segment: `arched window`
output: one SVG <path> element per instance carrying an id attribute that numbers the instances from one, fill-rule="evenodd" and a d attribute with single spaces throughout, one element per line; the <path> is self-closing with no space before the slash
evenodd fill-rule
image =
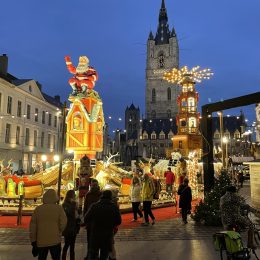
<path id="1" fill-rule="evenodd" d="M 151 116 L 153 119 L 156 118 L 156 112 L 153 110 L 152 109 Z"/>
<path id="2" fill-rule="evenodd" d="M 170 86 L 167 90 L 167 97 L 168 101 L 171 100 L 171 90 Z"/>
<path id="3" fill-rule="evenodd" d="M 170 118 L 171 118 L 171 110 L 167 110 L 167 117 Z"/>
<path id="4" fill-rule="evenodd" d="M 159 53 L 158 60 L 158 67 L 160 68 L 164 68 L 164 64 L 165 66 L 164 61 L 164 55 L 162 52 L 160 55 Z"/>
<path id="5" fill-rule="evenodd" d="M 152 89 L 152 102 L 155 103 L 156 101 L 156 93 L 155 89 Z"/>

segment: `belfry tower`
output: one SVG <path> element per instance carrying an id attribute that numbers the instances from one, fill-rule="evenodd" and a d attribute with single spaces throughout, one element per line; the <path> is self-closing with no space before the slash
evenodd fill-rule
<path id="1" fill-rule="evenodd" d="M 164 81 L 162 78 L 165 72 L 169 71 L 173 68 L 179 68 L 179 50 L 177 38 L 174 27 L 170 30 L 169 28 L 167 11 L 166 9 L 164 0 L 162 0 L 159 16 L 159 20 L 156 35 L 154 36 L 151 30 L 147 43 L 146 77 L 146 96 L 145 100 L 146 118 L 149 119 L 157 119 L 155 118 L 163 119 L 175 117 L 178 111 L 177 102 L 177 97 L 179 94 L 179 89 L 177 85 Z"/>

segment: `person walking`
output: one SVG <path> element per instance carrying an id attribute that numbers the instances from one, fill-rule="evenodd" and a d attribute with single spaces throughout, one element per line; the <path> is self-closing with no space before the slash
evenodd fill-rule
<path id="1" fill-rule="evenodd" d="M 85 197 L 84 204 L 83 213 L 84 219 L 84 223 L 86 227 L 87 233 L 87 255 L 84 260 L 88 260 L 90 256 L 90 249 L 91 251 L 90 244 L 90 235 L 91 229 L 87 224 L 85 218 L 86 213 L 87 213 L 91 206 L 99 200 L 102 194 L 102 193 L 100 190 L 99 184 L 97 180 L 95 179 L 91 179 L 90 188 Z"/>
<path id="2" fill-rule="evenodd" d="M 130 197 L 132 204 L 133 215 L 134 217 L 132 221 L 132 222 L 137 221 L 137 213 L 142 219 L 143 215 L 140 209 L 139 209 L 141 201 L 141 194 L 142 186 L 140 180 L 137 176 L 134 176 L 132 180 L 131 186 L 130 189 Z"/>
<path id="3" fill-rule="evenodd" d="M 112 192 L 109 190 L 104 190 L 99 201 L 93 204 L 87 212 L 85 216 L 85 220 L 87 224 L 88 228 L 90 228 L 90 239 L 89 237 L 91 251 L 90 252 L 90 259 L 107 260 L 109 254 L 112 250 L 112 246 L 114 234 L 114 229 L 121 224 L 121 217 L 120 212 L 117 206 L 112 201 Z"/>
<path id="4" fill-rule="evenodd" d="M 155 218 L 152 212 L 151 207 L 153 199 L 154 193 L 155 193 L 155 189 L 152 178 L 150 177 L 149 177 L 148 173 L 145 173 L 144 176 L 143 184 L 142 189 L 142 197 L 144 214 L 144 218 L 145 222 L 142 223 L 142 225 L 147 226 L 149 226 L 149 215 L 152 220 L 152 225 L 156 224 L 155 223 Z"/>
<path id="5" fill-rule="evenodd" d="M 164 174 L 165 179 L 166 177 L 166 192 L 170 195 L 172 196 L 173 192 L 173 187 L 175 179 L 175 176 L 173 172 L 172 172 L 170 167 L 168 167 L 168 169 Z"/>
<path id="6" fill-rule="evenodd" d="M 62 206 L 66 214 L 67 218 L 67 224 L 65 229 L 63 233 L 65 244 L 63 248 L 62 255 L 62 260 L 66 260 L 67 252 L 68 248 L 70 248 L 70 259 L 73 260 L 75 259 L 75 245 L 76 237 L 80 229 L 80 219 L 78 215 L 78 208 L 77 204 L 75 200 L 75 194 L 74 190 L 69 190 L 66 194 L 66 196 Z"/>
<path id="7" fill-rule="evenodd" d="M 238 176 L 238 181 L 240 185 L 240 188 L 243 188 L 244 178 L 244 176 L 243 171 L 239 171 Z"/>
<path id="8" fill-rule="evenodd" d="M 60 260 L 61 250 L 61 241 L 62 233 L 66 226 L 67 222 L 67 218 L 62 206 L 57 204 L 58 202 L 58 197 L 54 189 L 49 189 L 44 193 L 43 198 L 43 204 L 36 207 L 31 218 L 29 230 L 30 232 L 30 240 L 33 248 L 32 252 L 34 256 L 38 256 L 38 260 L 46 260 L 49 250 L 53 260 Z"/>
<path id="9" fill-rule="evenodd" d="M 189 184 L 189 181 L 186 177 L 183 182 L 184 183 L 180 185 L 177 193 L 180 195 L 179 206 L 179 208 L 181 208 L 182 215 L 182 219 L 185 225 L 186 223 L 187 225 L 187 215 L 188 213 L 191 209 L 192 194 L 191 189 L 188 184 Z"/>

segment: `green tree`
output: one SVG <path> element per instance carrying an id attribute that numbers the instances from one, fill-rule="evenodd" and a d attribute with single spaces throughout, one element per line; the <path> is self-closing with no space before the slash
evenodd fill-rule
<path id="1" fill-rule="evenodd" d="M 219 206 L 221 196 L 225 194 L 227 187 L 231 186 L 231 182 L 230 178 L 226 172 L 222 172 L 219 177 L 219 178 L 215 180 L 214 188 L 209 192 L 205 194 L 204 202 L 203 200 L 199 202 L 199 204 L 195 207 L 195 211 L 193 215 L 191 216 L 194 221 L 200 223 L 211 226 L 217 226 L 221 225 L 221 221 L 220 204 Z"/>

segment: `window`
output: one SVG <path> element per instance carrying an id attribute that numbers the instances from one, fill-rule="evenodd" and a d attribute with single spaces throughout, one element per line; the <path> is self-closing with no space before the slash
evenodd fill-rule
<path id="1" fill-rule="evenodd" d="M 53 135 L 53 149 L 56 149 L 56 137 L 57 136 Z"/>
<path id="2" fill-rule="evenodd" d="M 11 128 L 11 124 L 6 124 L 5 140 L 5 143 L 10 143 Z"/>
<path id="3" fill-rule="evenodd" d="M 16 144 L 19 145 L 20 143 L 20 126 L 17 126 L 16 131 Z"/>
<path id="4" fill-rule="evenodd" d="M 234 138 L 239 139 L 240 137 L 240 133 L 237 129 L 234 134 Z"/>
<path id="5" fill-rule="evenodd" d="M 163 148 L 164 148 L 164 143 L 160 143 L 160 147 Z"/>
<path id="6" fill-rule="evenodd" d="M 57 127 L 57 116 L 55 116 L 54 119 L 54 127 Z"/>
<path id="7" fill-rule="evenodd" d="M 25 145 L 29 146 L 29 134 L 30 136 L 29 128 L 26 128 L 25 137 Z"/>
<path id="8" fill-rule="evenodd" d="M 29 87 L 29 91 L 32 92 L 32 88 L 30 84 Z"/>
<path id="9" fill-rule="evenodd" d="M 145 131 L 143 134 L 143 139 L 146 140 L 148 139 L 148 135 Z"/>
<path id="10" fill-rule="evenodd" d="M 27 105 L 27 119 L 30 119 L 31 107 L 30 105 Z"/>
<path id="11" fill-rule="evenodd" d="M 46 112 L 44 111 L 42 111 L 42 124 L 45 124 L 45 120 Z"/>
<path id="12" fill-rule="evenodd" d="M 38 112 L 39 112 L 37 107 L 36 109 L 35 107 L 35 122 L 38 122 Z"/>
<path id="13" fill-rule="evenodd" d="M 20 101 L 18 101 L 17 108 L 17 117 L 21 117 L 22 111 L 22 102 Z"/>
<path id="14" fill-rule="evenodd" d="M 52 116 L 53 115 L 49 114 L 48 123 L 49 126 L 51 126 Z"/>
<path id="15" fill-rule="evenodd" d="M 41 135 L 41 148 L 45 147 L 44 146 L 44 132 L 42 132 Z"/>
<path id="16" fill-rule="evenodd" d="M 159 139 L 165 139 L 165 135 L 164 132 L 160 132 L 159 137 Z"/>
<path id="17" fill-rule="evenodd" d="M 38 146 L 37 145 L 37 130 L 34 130 L 34 147 Z"/>
<path id="18" fill-rule="evenodd" d="M 153 110 L 151 114 L 151 116 L 153 119 L 156 118 L 156 112 Z"/>
<path id="19" fill-rule="evenodd" d="M 189 97 L 188 100 L 188 111 L 195 111 L 195 99 L 193 97 Z"/>
<path id="20" fill-rule="evenodd" d="M 2 109 L 1 110 L 2 107 L 2 93 L 0 93 L 0 112 Z"/>
<path id="21" fill-rule="evenodd" d="M 217 139 L 221 138 L 220 137 L 220 134 L 217 130 L 214 134 L 214 138 Z"/>
<path id="22" fill-rule="evenodd" d="M 182 141 L 179 141 L 179 148 L 182 149 Z"/>
<path id="23" fill-rule="evenodd" d="M 167 110 L 167 117 L 170 118 L 171 118 L 171 110 Z"/>
<path id="24" fill-rule="evenodd" d="M 48 134 L 48 139 L 47 148 L 50 148 L 51 140 L 51 134 Z"/>
<path id="25" fill-rule="evenodd" d="M 158 58 L 158 67 L 160 68 L 164 68 L 165 63 L 164 59 L 164 55 L 165 54 L 161 53 Z"/>
<path id="26" fill-rule="evenodd" d="M 11 114 L 12 112 L 12 97 L 8 96 L 7 110 L 7 114 Z"/>
<path id="27" fill-rule="evenodd" d="M 155 140 L 156 138 L 156 133 L 154 131 L 151 135 L 151 139 Z"/>
<path id="28" fill-rule="evenodd" d="M 156 101 L 156 93 L 155 89 L 152 89 L 152 102 L 155 103 Z"/>
<path id="29" fill-rule="evenodd" d="M 171 89 L 170 86 L 167 90 L 167 98 L 169 102 L 171 99 Z"/>

